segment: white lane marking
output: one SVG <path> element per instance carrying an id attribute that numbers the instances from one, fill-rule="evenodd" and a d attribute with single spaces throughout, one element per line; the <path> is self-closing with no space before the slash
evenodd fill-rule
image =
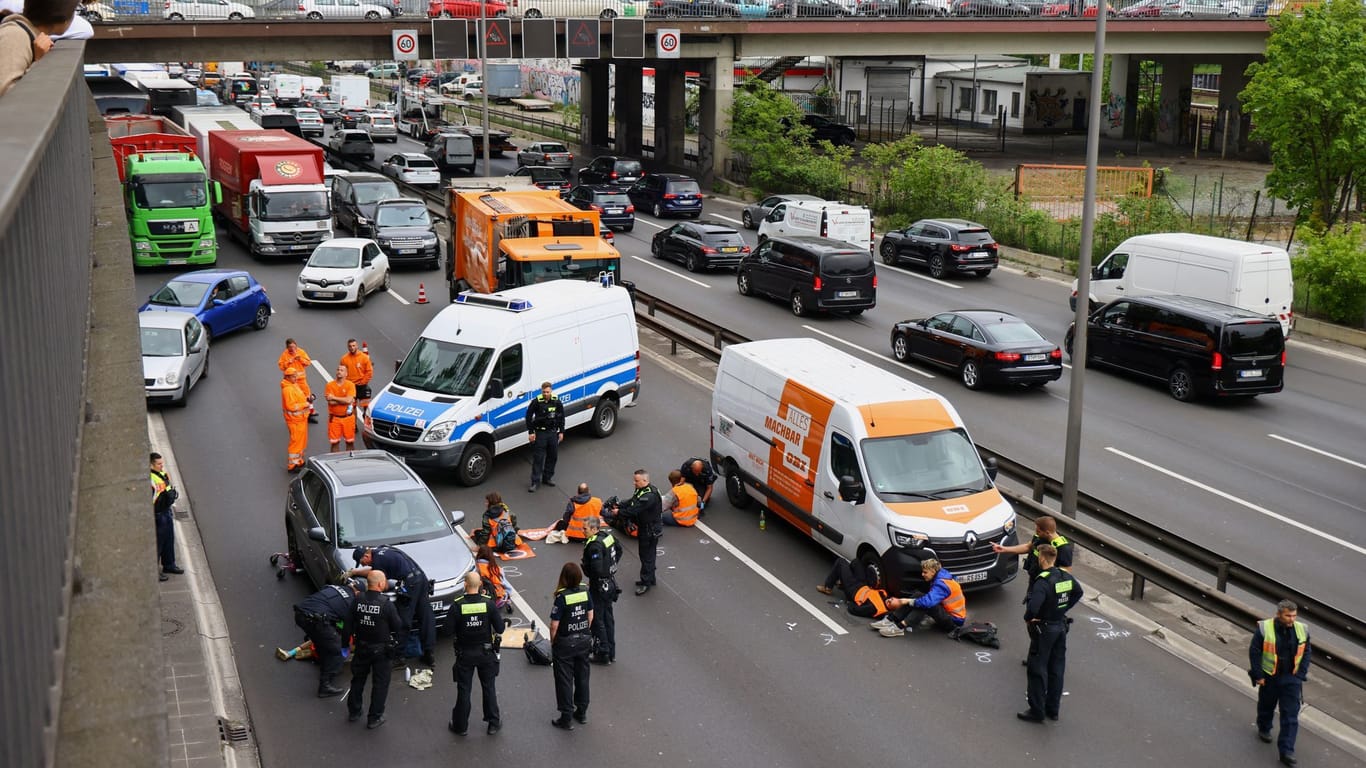
<path id="1" fill-rule="evenodd" d="M 712 213 L 714 214 L 710 214 L 709 218 L 725 221 L 743 227 L 743 221 L 725 216 Z"/>
<path id="2" fill-rule="evenodd" d="M 326 382 L 331 382 L 333 378 L 319 360 L 315 359 L 311 361 L 311 366 L 321 374 Z"/>
<path id="3" fill-rule="evenodd" d="M 1119 456 L 1197 488 L 1294 527 L 1366 556 L 1366 548 L 1318 530 L 1308 525 L 1257 505 L 1218 489 L 1212 487 L 1107 445 L 1105 450 Z"/>
<path id="4" fill-rule="evenodd" d="M 937 285 L 958 290 L 962 289 L 961 285 L 934 278 L 929 276 L 920 274 L 904 268 L 883 263 L 879 263 L 878 269 L 889 269 L 917 279 L 936 284 Z"/>
<path id="5" fill-rule="evenodd" d="M 386 292 L 403 305 L 408 305 L 411 303 L 405 299 L 399 294 L 391 288 L 385 290 Z"/>
<path id="6" fill-rule="evenodd" d="M 1345 351 L 1293 338 L 1286 340 L 1286 346 L 1304 350 L 1316 352 L 1348 361 L 1359 363 L 1366 362 L 1366 358 L 1360 350 L 1352 351 Z"/>
<path id="7" fill-rule="evenodd" d="M 801 325 L 802 328 L 825 337 L 880 360 L 887 360 L 909 371 L 929 379 L 938 378 L 933 374 L 923 371 L 909 365 L 888 357 L 824 331 L 809 325 Z"/>
<path id="8" fill-rule="evenodd" d="M 1314 453 L 1366 470 L 1366 464 L 1349 459 L 1309 445 L 1275 434 L 1268 433 L 1267 437 L 1284 442 Z"/>
<path id="9" fill-rule="evenodd" d="M 518 610 L 522 612 L 523 616 L 538 626 L 537 631 L 544 637 L 549 638 L 549 624 L 543 621 L 509 581 L 507 591 L 510 598 Z M 464 541 L 473 548 L 473 543 L 462 525 L 455 528 Z M 458 591 L 464 593 L 463 582 L 458 585 Z"/>
<path id="10" fill-rule="evenodd" d="M 661 230 L 667 229 L 668 225 L 660 224 L 641 217 L 638 215 L 634 221 L 651 226 Z"/>
<path id="11" fill-rule="evenodd" d="M 679 273 L 645 258 L 633 255 L 632 258 L 642 263 L 665 272 L 673 276 L 692 283 L 704 288 L 712 287 L 708 284 Z"/>
<path id="12" fill-rule="evenodd" d="M 704 523 L 700 521 L 695 524 L 696 528 L 702 531 L 710 538 L 733 555 L 776 589 L 831 630 L 834 634 L 841 635 L 848 634 L 848 630 L 836 622 L 819 608 L 798 594 L 763 567 Z"/>

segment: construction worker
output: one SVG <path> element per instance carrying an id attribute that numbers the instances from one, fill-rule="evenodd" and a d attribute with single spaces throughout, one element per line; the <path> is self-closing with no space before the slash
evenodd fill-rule
<path id="1" fill-rule="evenodd" d="M 557 705 L 559 716 L 551 725 L 564 730 L 573 730 L 572 719 L 582 724 L 587 722 L 590 669 L 588 657 L 592 648 L 591 626 L 594 616 L 594 605 L 588 590 L 582 583 L 583 572 L 578 564 L 568 562 L 562 566 L 550 615 L 550 637 Z"/>
<path id="2" fill-rule="evenodd" d="M 387 583 L 386 573 L 379 570 L 369 570 L 366 575 L 367 590 L 356 602 L 355 651 L 351 664 L 353 676 L 347 698 L 348 722 L 355 722 L 361 715 L 366 679 L 372 679 L 371 696 L 367 729 L 379 728 L 385 721 L 384 715 L 391 673 L 390 652 L 392 637 L 400 628 L 401 620 L 393 603 L 384 593 Z"/>
<path id="3" fill-rule="evenodd" d="M 1278 706 L 1280 710 L 1280 728 L 1277 742 L 1281 763 L 1292 766 L 1298 763 L 1294 753 L 1298 724 L 1298 716 L 1302 702 L 1302 689 L 1310 666 L 1312 650 L 1306 625 L 1297 620 L 1297 606 L 1292 601 L 1283 600 L 1278 604 L 1275 618 L 1262 620 L 1256 625 L 1249 648 L 1249 675 L 1258 692 L 1256 723 L 1260 740 L 1269 744 L 1272 740 L 1272 718 Z"/>
<path id="4" fill-rule="evenodd" d="M 285 343 L 285 348 L 276 362 L 282 373 L 291 367 L 298 370 L 301 375 L 299 385 L 309 405 L 307 421 L 311 423 L 317 423 L 317 414 L 313 404 L 316 398 L 312 393 L 307 381 L 306 372 L 311 365 L 312 361 L 307 352 L 299 346 L 293 338 L 288 338 Z"/>
<path id="5" fill-rule="evenodd" d="M 1038 562 L 1038 548 L 1045 543 L 1053 546 L 1057 553 L 1055 567 L 1070 571 L 1073 563 L 1073 544 L 1058 532 L 1056 519 L 1048 515 L 1042 515 L 1035 520 L 1035 533 L 1029 542 L 1004 547 L 998 543 L 993 543 L 992 548 L 995 553 L 1026 554 L 1023 567 L 1031 582 L 1042 569 Z"/>
<path id="6" fill-rule="evenodd" d="M 886 592 L 881 588 L 875 575 L 869 573 L 863 562 L 858 560 L 852 562 L 841 558 L 837 558 L 823 583 L 817 586 L 817 591 L 830 596 L 837 585 L 842 589 L 846 602 L 846 608 L 851 615 L 863 618 L 881 618 L 886 614 L 888 597 Z"/>
<path id="7" fill-rule="evenodd" d="M 1031 641 L 1027 661 L 1028 673 L 1027 710 L 1017 713 L 1018 718 L 1027 722 L 1042 723 L 1046 717 L 1051 720 L 1058 720 L 1063 691 L 1066 656 L 1066 637 L 1070 620 L 1065 615 L 1083 596 L 1082 588 L 1072 575 L 1055 566 L 1057 554 L 1053 545 L 1043 544 L 1037 548 L 1037 559 L 1042 569 L 1032 581 L 1026 605 L 1025 619 Z"/>
<path id="8" fill-rule="evenodd" d="M 373 366 L 368 350 L 360 348 L 355 339 L 348 339 L 347 344 L 348 353 L 341 357 L 339 364 L 346 367 L 348 373 L 347 378 L 355 385 L 358 409 L 361 413 L 368 409 L 372 395 L 370 384 L 373 374 Z"/>
<path id="9" fill-rule="evenodd" d="M 658 539 L 662 532 L 662 502 L 658 490 L 650 483 L 648 472 L 638 468 L 633 474 L 634 491 L 630 499 L 613 506 L 613 517 L 636 523 L 637 529 L 638 556 L 641 562 L 640 578 L 636 583 L 635 595 L 642 596 L 656 583 L 656 560 Z"/>
<path id="10" fill-rule="evenodd" d="M 683 477 L 694 489 L 698 496 L 698 512 L 699 518 L 705 516 L 705 510 L 710 501 L 716 477 L 709 461 L 699 458 L 693 457 L 684 462 L 680 467 Z"/>
<path id="11" fill-rule="evenodd" d="M 421 663 L 429 668 L 435 666 L 434 651 L 436 634 L 435 619 L 430 600 L 431 584 L 425 573 L 411 556 L 396 547 L 384 545 L 377 547 L 357 547 L 352 554 L 357 566 L 348 571 L 347 576 L 365 575 L 375 570 L 382 571 L 399 583 L 395 603 L 400 622 L 395 630 L 398 642 L 398 654 L 395 659 L 396 665 L 401 666 L 407 654 L 409 638 L 415 616 L 418 624 Z"/>
<path id="12" fill-rule="evenodd" d="M 883 637 L 897 637 L 910 633 L 927 617 L 932 618 L 937 626 L 947 631 L 962 627 L 967 615 L 965 599 L 961 587 L 950 572 L 935 558 L 927 558 L 921 562 L 921 577 L 930 584 L 928 592 L 913 599 L 891 598 L 887 601 L 891 614 L 872 625 Z"/>
<path id="13" fill-rule="evenodd" d="M 343 364 L 339 364 L 336 370 L 336 377 L 325 386 L 325 398 L 328 408 L 328 430 L 329 446 L 331 451 L 338 451 L 344 437 L 347 450 L 354 450 L 356 428 L 355 405 L 357 398 L 356 385 L 349 381 L 347 367 Z"/>
<path id="14" fill-rule="evenodd" d="M 591 495 L 587 483 L 579 483 L 576 494 L 569 499 L 561 519 L 552 525 L 552 530 L 564 531 L 567 539 L 578 541 L 586 541 L 591 535 L 586 531 L 585 522 L 590 518 L 599 518 L 603 504 L 602 499 Z"/>
<path id="15" fill-rule="evenodd" d="M 317 697 L 325 698 L 346 693 L 345 689 L 336 686 L 334 682 L 343 665 L 343 649 L 348 645 L 352 634 L 357 600 L 361 590 L 349 581 L 344 585 L 330 584 L 306 598 L 294 606 L 295 622 L 313 644 L 313 653 L 321 665 Z"/>
<path id="16" fill-rule="evenodd" d="M 699 512 L 699 499 L 698 494 L 694 487 L 685 480 L 681 471 L 676 470 L 669 472 L 669 480 L 671 485 L 670 494 L 672 498 L 672 504 L 666 503 L 663 508 L 662 522 L 667 525 L 690 527 L 696 524 Z"/>
<path id="17" fill-rule="evenodd" d="M 541 383 L 541 393 L 530 401 L 525 417 L 525 421 L 529 441 L 533 446 L 532 468 L 528 492 L 535 492 L 540 485 L 554 486 L 553 477 L 557 462 L 558 446 L 564 436 L 564 413 L 561 402 L 553 394 L 551 381 Z"/>
<path id="18" fill-rule="evenodd" d="M 582 556 L 582 569 L 589 579 L 589 590 L 596 608 L 591 630 L 596 648 L 593 660 L 599 663 L 609 665 L 615 662 L 615 636 L 614 605 L 620 593 L 614 577 L 624 549 L 610 531 L 603 528 L 601 518 L 594 516 L 584 520 L 584 528 L 588 536 Z"/>
<path id="19" fill-rule="evenodd" d="M 471 708 L 473 678 L 477 671 L 481 687 L 483 719 L 487 722 L 487 734 L 494 735 L 501 729 L 501 717 L 497 700 L 496 679 L 499 672 L 499 650 L 504 623 L 504 618 L 492 599 L 481 593 L 482 580 L 478 572 L 470 571 L 464 575 L 465 594 L 453 601 L 451 612 L 454 622 L 454 645 L 456 656 L 453 674 L 457 687 L 457 701 L 447 728 L 458 735 L 466 735 Z"/>
<path id="20" fill-rule="evenodd" d="M 307 447 L 309 402 L 298 382 L 304 377 L 298 368 L 291 366 L 285 369 L 281 385 L 282 407 L 284 418 L 289 434 L 287 472 L 296 472 L 304 466 L 304 453 Z"/>

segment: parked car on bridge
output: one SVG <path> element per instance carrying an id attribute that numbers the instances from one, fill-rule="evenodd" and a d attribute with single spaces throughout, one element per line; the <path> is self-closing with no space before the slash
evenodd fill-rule
<path id="1" fill-rule="evenodd" d="M 1021 17 L 1033 15 L 1030 8 L 1013 0 L 955 0 L 951 8 L 951 14 L 955 16 L 980 17 Z"/>
<path id="2" fill-rule="evenodd" d="M 652 239 L 651 250 L 655 258 L 672 260 L 681 263 L 690 272 L 720 268 L 737 268 L 742 257 L 752 251 L 733 226 L 707 219 L 694 222 L 680 223 L 658 233 Z"/>
<path id="3" fill-rule="evenodd" d="M 845 5 L 835 0 L 774 0 L 770 6 L 769 17 L 828 18 L 843 17 L 853 15 L 852 11 Z"/>
<path id="4" fill-rule="evenodd" d="M 481 17 L 480 0 L 429 0 L 427 14 L 429 18 L 458 18 L 477 19 Z M 484 0 L 485 9 L 482 14 L 490 18 L 504 17 L 508 15 L 508 4 L 500 0 Z"/>
<path id="5" fill-rule="evenodd" d="M 188 20 L 239 20 L 255 18 L 255 12 L 250 6 L 226 0 L 166 0 L 162 18 L 173 21 Z"/>
<path id="6" fill-rule="evenodd" d="M 686 17 L 726 17 L 739 18 L 742 14 L 737 6 L 728 0 L 649 0 L 646 10 L 646 16 L 671 18 Z"/>
<path id="7" fill-rule="evenodd" d="M 635 5 L 634 0 L 510 0 L 509 15 L 532 19 L 541 18 L 599 18 L 607 20 L 628 15 L 640 15 L 639 12 L 628 13 L 627 7 Z"/>
<path id="8" fill-rule="evenodd" d="M 957 372 L 963 385 L 969 389 L 978 389 L 994 383 L 1035 387 L 1060 379 L 1062 371 L 1062 348 L 1044 337 L 1023 320 L 1008 313 L 994 310 L 960 310 L 896 323 L 891 331 L 891 346 L 894 359 L 904 363 L 919 361 Z"/>
<path id="9" fill-rule="evenodd" d="M 198 319 L 192 314 L 151 310 L 138 312 L 145 393 L 149 402 L 169 402 L 178 406 L 186 406 L 191 388 L 209 372 L 209 339 Z"/>
<path id="10" fill-rule="evenodd" d="M 1043 5 L 1038 15 L 1043 17 L 1064 18 L 1078 17 L 1087 18 L 1096 18 L 1098 6 L 1094 2 L 1087 3 L 1086 7 L 1079 12 L 1079 2 L 1073 0 L 1069 2 L 1056 2 Z M 1115 17 L 1116 13 L 1115 9 L 1107 4 L 1107 16 L 1111 18 Z"/>
<path id="11" fill-rule="evenodd" d="M 358 19 L 375 20 L 393 18 L 392 7 L 358 0 L 298 0 L 296 14 L 299 18 L 313 20 Z"/>
<path id="12" fill-rule="evenodd" d="M 923 219 L 902 230 L 888 231 L 881 242 L 880 251 L 883 262 L 889 265 L 895 265 L 904 260 L 928 267 L 931 276 L 940 279 L 951 273 L 971 272 L 979 277 L 987 277 L 998 265 L 998 246 L 988 229 L 980 224 L 960 219 Z"/>
<path id="13" fill-rule="evenodd" d="M 860 0 L 856 7 L 856 14 L 860 16 L 891 17 L 927 17 L 946 16 L 949 12 L 949 6 L 946 0 Z"/>
<path id="14" fill-rule="evenodd" d="M 190 313 L 197 317 L 210 337 L 217 337 L 248 326 L 258 331 L 266 328 L 271 318 L 271 303 L 262 285 L 247 271 L 226 269 L 204 269 L 182 274 L 168 281 L 150 295 L 139 311 L 160 310 Z"/>
<path id="15" fill-rule="evenodd" d="M 117 15 L 112 6 L 102 2 L 87 2 L 77 6 L 76 13 L 82 16 L 89 21 L 94 22 L 115 20 Z"/>
<path id="16" fill-rule="evenodd" d="M 563 143 L 555 141 L 543 141 L 529 143 L 516 154 L 516 161 L 518 166 L 541 166 L 567 168 L 572 167 L 573 155 Z"/>
<path id="17" fill-rule="evenodd" d="M 1167 0 L 1140 0 L 1117 11 L 1118 16 L 1126 18 L 1142 18 L 1157 17 L 1161 15 L 1162 8 Z"/>
<path id="18" fill-rule="evenodd" d="M 1241 9 L 1238 4 L 1221 0 L 1168 0 L 1163 6 L 1160 15 L 1164 17 L 1199 18 L 1220 18 L 1237 17 L 1241 15 Z"/>

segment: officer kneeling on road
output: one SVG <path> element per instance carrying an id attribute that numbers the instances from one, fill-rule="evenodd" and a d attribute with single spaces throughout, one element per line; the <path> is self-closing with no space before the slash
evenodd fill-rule
<path id="1" fill-rule="evenodd" d="M 338 687 L 334 682 L 343 665 L 343 650 L 348 644 L 353 631 L 355 608 L 361 590 L 349 579 L 345 585 L 328 585 L 294 606 L 295 622 L 313 644 L 315 655 L 321 666 L 317 697 L 324 698 L 344 693 L 345 689 Z"/>
<path id="2" fill-rule="evenodd" d="M 499 651 L 504 620 L 493 599 L 480 593 L 483 580 L 477 571 L 469 571 L 464 576 L 465 593 L 454 601 L 451 614 L 454 619 L 454 645 L 456 656 L 453 674 L 457 689 L 457 701 L 448 724 L 448 729 L 460 736 L 467 734 L 469 716 L 471 711 L 473 678 L 477 670 L 481 688 L 483 718 L 487 723 L 487 734 L 494 735 L 502 728 L 496 690 L 496 678 L 499 672 Z"/>

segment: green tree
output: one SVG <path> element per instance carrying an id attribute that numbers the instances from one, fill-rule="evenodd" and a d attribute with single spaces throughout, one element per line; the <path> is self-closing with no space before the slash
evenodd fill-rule
<path id="1" fill-rule="evenodd" d="M 734 156 L 748 168 L 748 184 L 762 192 L 803 192 L 835 200 L 844 196 L 846 171 L 853 157 L 852 147 L 833 147 L 828 141 L 812 142 L 810 129 L 801 122 L 802 110 L 786 96 L 762 81 L 751 80 L 736 90 L 731 110 L 731 124 L 728 141 Z"/>
<path id="2" fill-rule="evenodd" d="M 1330 228 L 1339 221 L 1366 166 L 1366 21 L 1360 0 L 1329 0 L 1321 6 L 1306 6 L 1303 17 L 1286 13 L 1272 20 L 1265 61 L 1253 63 L 1248 69 L 1249 83 L 1241 96 L 1254 124 L 1252 137 L 1268 143 L 1274 168 L 1267 177 L 1268 190 L 1291 203 L 1315 231 Z"/>
<path id="3" fill-rule="evenodd" d="M 1359 326 L 1366 317 L 1366 228 L 1359 224 L 1347 229 L 1302 237 L 1305 247 L 1304 254 L 1291 261 L 1295 278 L 1307 288 L 1310 311 L 1333 322 Z"/>

